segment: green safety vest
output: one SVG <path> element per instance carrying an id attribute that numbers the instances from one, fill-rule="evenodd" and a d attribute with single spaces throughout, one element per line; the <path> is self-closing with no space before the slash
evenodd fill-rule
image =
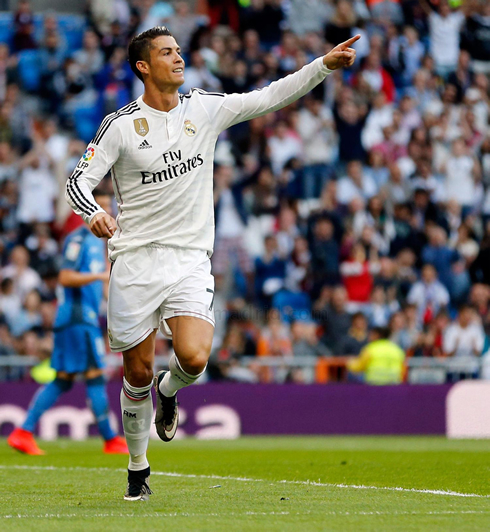
<path id="1" fill-rule="evenodd" d="M 377 385 L 398 384 L 402 382 L 403 370 L 403 364 L 405 357 L 404 351 L 392 341 L 385 339 L 381 339 L 370 343 L 367 347 L 369 356 L 369 360 L 367 368 L 365 372 L 365 381 L 369 384 Z"/>

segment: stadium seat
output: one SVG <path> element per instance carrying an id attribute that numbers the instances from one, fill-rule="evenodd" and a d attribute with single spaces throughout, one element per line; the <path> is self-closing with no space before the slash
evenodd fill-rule
<path id="1" fill-rule="evenodd" d="M 80 15 L 64 14 L 62 15 L 57 15 L 60 32 L 64 35 L 67 43 L 68 49 L 72 51 L 82 48 L 83 35 L 86 26 L 84 18 Z"/>
<path id="2" fill-rule="evenodd" d="M 78 137 L 88 143 L 94 136 L 101 121 L 102 116 L 98 105 L 91 107 L 81 107 L 75 110 L 73 116 L 76 130 Z"/>
<path id="3" fill-rule="evenodd" d="M 8 44 L 10 47 L 11 43 L 13 34 L 13 16 L 9 13 L 0 13 L 0 42 Z"/>
<path id="4" fill-rule="evenodd" d="M 293 292 L 286 290 L 282 290 L 274 295 L 272 302 L 273 307 L 279 310 L 281 317 L 285 322 L 290 323 L 296 319 L 311 319 L 311 301 L 308 294 L 300 292 Z"/>
<path id="5" fill-rule="evenodd" d="M 29 92 L 34 92 L 38 90 L 40 86 L 40 82 L 41 74 L 39 66 L 39 54 L 37 50 L 24 50 L 18 53 L 18 66 L 22 87 Z"/>
<path id="6" fill-rule="evenodd" d="M 74 51 L 82 47 L 83 35 L 86 25 L 83 17 L 79 15 L 69 14 L 56 14 L 55 16 L 57 20 L 59 32 L 63 37 L 70 52 Z M 42 44 L 44 28 L 44 20 L 45 14 L 40 14 L 38 13 L 34 15 L 35 39 L 40 45 Z"/>

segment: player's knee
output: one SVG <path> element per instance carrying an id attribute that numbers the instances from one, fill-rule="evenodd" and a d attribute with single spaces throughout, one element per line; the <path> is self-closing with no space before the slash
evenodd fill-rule
<path id="1" fill-rule="evenodd" d="M 205 368 L 208 361 L 209 355 L 209 351 L 206 347 L 201 347 L 196 349 L 192 356 L 187 357 L 183 360 L 179 360 L 183 370 L 191 375 L 197 375 L 202 372 Z"/>
<path id="2" fill-rule="evenodd" d="M 151 382 L 153 378 L 153 372 L 152 368 L 144 365 L 140 365 L 132 368 L 127 368 L 126 371 L 125 377 L 129 384 L 135 387 L 143 387 L 148 386 Z"/>

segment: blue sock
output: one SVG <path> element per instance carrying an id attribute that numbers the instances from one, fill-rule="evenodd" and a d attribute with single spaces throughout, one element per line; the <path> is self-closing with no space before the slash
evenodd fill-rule
<path id="1" fill-rule="evenodd" d="M 40 388 L 33 397 L 29 406 L 27 416 L 22 426 L 23 429 L 28 431 L 33 432 L 39 420 L 43 413 L 53 406 L 61 395 L 69 390 L 72 386 L 72 381 L 58 378 L 54 378 L 56 379 L 44 387 Z"/>
<path id="2" fill-rule="evenodd" d="M 109 423 L 109 403 L 106 388 L 105 378 L 102 375 L 93 379 L 86 380 L 86 390 L 87 398 L 95 418 L 99 432 L 105 441 L 109 440 L 115 437 L 116 435 Z"/>

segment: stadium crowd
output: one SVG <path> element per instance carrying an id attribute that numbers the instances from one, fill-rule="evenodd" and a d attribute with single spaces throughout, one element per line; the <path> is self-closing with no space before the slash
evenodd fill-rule
<path id="1" fill-rule="evenodd" d="M 181 46 L 187 65 L 183 93 L 196 86 L 209 91 L 242 92 L 263 87 L 327 52 L 334 45 L 358 33 L 357 62 L 350 71 L 336 71 L 306 97 L 283 110 L 233 127 L 221 136 L 216 151 L 215 186 L 216 242 L 212 260 L 217 289 L 215 299 L 216 329 L 211 379 L 257 380 L 261 371 L 239 367 L 243 356 L 322 356 L 358 355 L 370 339 L 370 331 L 386 329 L 391 340 L 413 357 L 481 357 L 490 348 L 490 2 L 485 1 L 365 0 L 224 0 L 161 2 L 146 0 L 90 2 L 82 18 L 33 13 L 28 1 L 20 0 L 7 26 L 1 26 L 0 71 L 0 355 L 18 353 L 46 358 L 51 350 L 60 252 L 64 235 L 81 223 L 64 202 L 64 185 L 103 117 L 142 94 L 142 84 L 133 76 L 125 58 L 128 39 L 153 25 L 167 24 Z M 158 339 L 158 354 L 167 354 L 172 346 L 162 337 Z M 0 371 L 4 378 L 28 378 L 23 371 Z M 301 371 L 286 372 L 281 379 L 304 381 Z M 100 187 L 113 190 L 108 176 Z"/>

